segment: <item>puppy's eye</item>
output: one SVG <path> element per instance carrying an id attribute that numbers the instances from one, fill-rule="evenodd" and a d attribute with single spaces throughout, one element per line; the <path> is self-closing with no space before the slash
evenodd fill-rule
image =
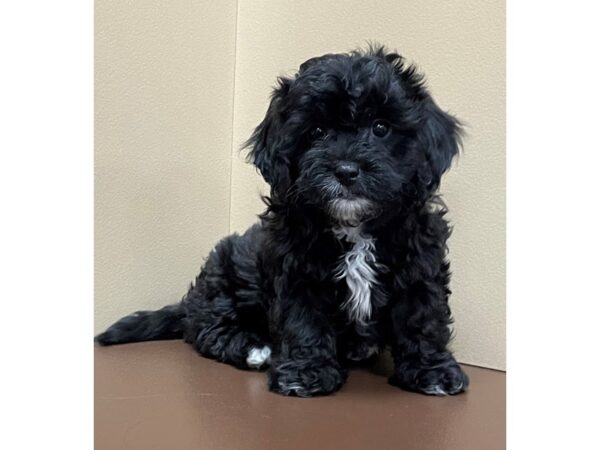
<path id="1" fill-rule="evenodd" d="M 373 134 L 376 136 L 381 138 L 386 136 L 389 133 L 390 127 L 389 123 L 383 120 L 375 120 L 372 126 Z"/>
<path id="2" fill-rule="evenodd" d="M 312 129 L 309 134 L 312 141 L 313 140 L 317 140 L 325 138 L 327 136 L 327 132 L 324 128 L 317 126 Z"/>

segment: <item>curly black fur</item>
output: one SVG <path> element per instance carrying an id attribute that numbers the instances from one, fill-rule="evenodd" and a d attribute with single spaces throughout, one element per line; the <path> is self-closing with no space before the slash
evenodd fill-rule
<path id="1" fill-rule="evenodd" d="M 439 109 L 424 86 L 423 78 L 397 54 L 380 47 L 343 54 L 329 54 L 306 61 L 293 78 L 280 78 L 265 117 L 248 141 L 249 158 L 272 188 L 259 222 L 243 234 L 226 237 L 213 249 L 195 282 L 180 304 L 154 312 L 140 312 L 122 319 L 96 338 L 101 345 L 182 337 L 203 355 L 246 369 L 269 364 L 269 389 L 285 395 L 310 396 L 334 392 L 344 384 L 349 362 L 372 358 L 381 348 L 390 345 L 396 366 L 390 382 L 403 388 L 434 395 L 455 394 L 467 388 L 468 380 L 448 349 L 451 318 L 448 302 L 450 273 L 446 245 L 450 230 L 444 216 L 446 210 L 436 194 L 441 178 L 460 148 L 460 126 L 456 119 Z M 341 279 L 340 263 L 357 248 L 355 282 Z M 262 362 L 249 359 L 250 351 L 266 348 Z M 359 300 L 349 300 L 354 292 Z"/>

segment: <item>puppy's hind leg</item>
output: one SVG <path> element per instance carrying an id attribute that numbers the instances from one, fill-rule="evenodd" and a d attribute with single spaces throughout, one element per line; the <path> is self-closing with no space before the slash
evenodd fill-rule
<path id="1" fill-rule="evenodd" d="M 205 280 L 201 279 L 198 285 L 189 291 L 183 302 L 188 312 L 186 322 L 184 339 L 194 347 L 202 355 L 234 366 L 241 369 L 261 369 L 266 368 L 270 359 L 270 348 L 266 322 L 266 313 L 259 303 L 240 305 L 238 299 L 229 297 L 223 292 L 216 292 L 214 297 L 208 299 L 205 293 L 208 289 Z"/>
<path id="2" fill-rule="evenodd" d="M 203 355 L 233 365 L 238 368 L 243 369 L 265 369 L 268 365 L 270 361 L 271 347 L 265 340 L 255 333 L 244 330 L 238 326 L 226 323 L 219 323 L 201 330 L 193 344 L 196 350 Z"/>
<path id="3" fill-rule="evenodd" d="M 244 242 L 242 237 L 234 235 L 223 240 L 210 255 L 201 273 L 182 302 L 186 311 L 184 339 L 203 355 L 242 369 L 264 369 L 269 365 L 271 351 L 266 308 L 261 299 L 255 267 L 252 258 L 240 254 Z"/>

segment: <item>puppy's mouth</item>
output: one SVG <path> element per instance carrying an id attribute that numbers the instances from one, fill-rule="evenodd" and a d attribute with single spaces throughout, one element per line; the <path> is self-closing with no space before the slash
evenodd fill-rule
<path id="1" fill-rule="evenodd" d="M 330 200 L 327 207 L 329 215 L 335 220 L 344 225 L 357 226 L 365 220 L 373 216 L 376 212 L 376 208 L 374 203 L 367 199 L 358 197 L 356 198 L 345 198 L 341 197 Z"/>

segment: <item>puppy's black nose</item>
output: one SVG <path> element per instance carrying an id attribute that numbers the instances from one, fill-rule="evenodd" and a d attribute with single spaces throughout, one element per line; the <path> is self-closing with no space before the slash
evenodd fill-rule
<path id="1" fill-rule="evenodd" d="M 357 178 L 360 172 L 358 164 L 352 162 L 345 161 L 338 163 L 335 170 L 335 174 L 339 181 L 343 184 L 348 185 L 353 183 Z"/>

